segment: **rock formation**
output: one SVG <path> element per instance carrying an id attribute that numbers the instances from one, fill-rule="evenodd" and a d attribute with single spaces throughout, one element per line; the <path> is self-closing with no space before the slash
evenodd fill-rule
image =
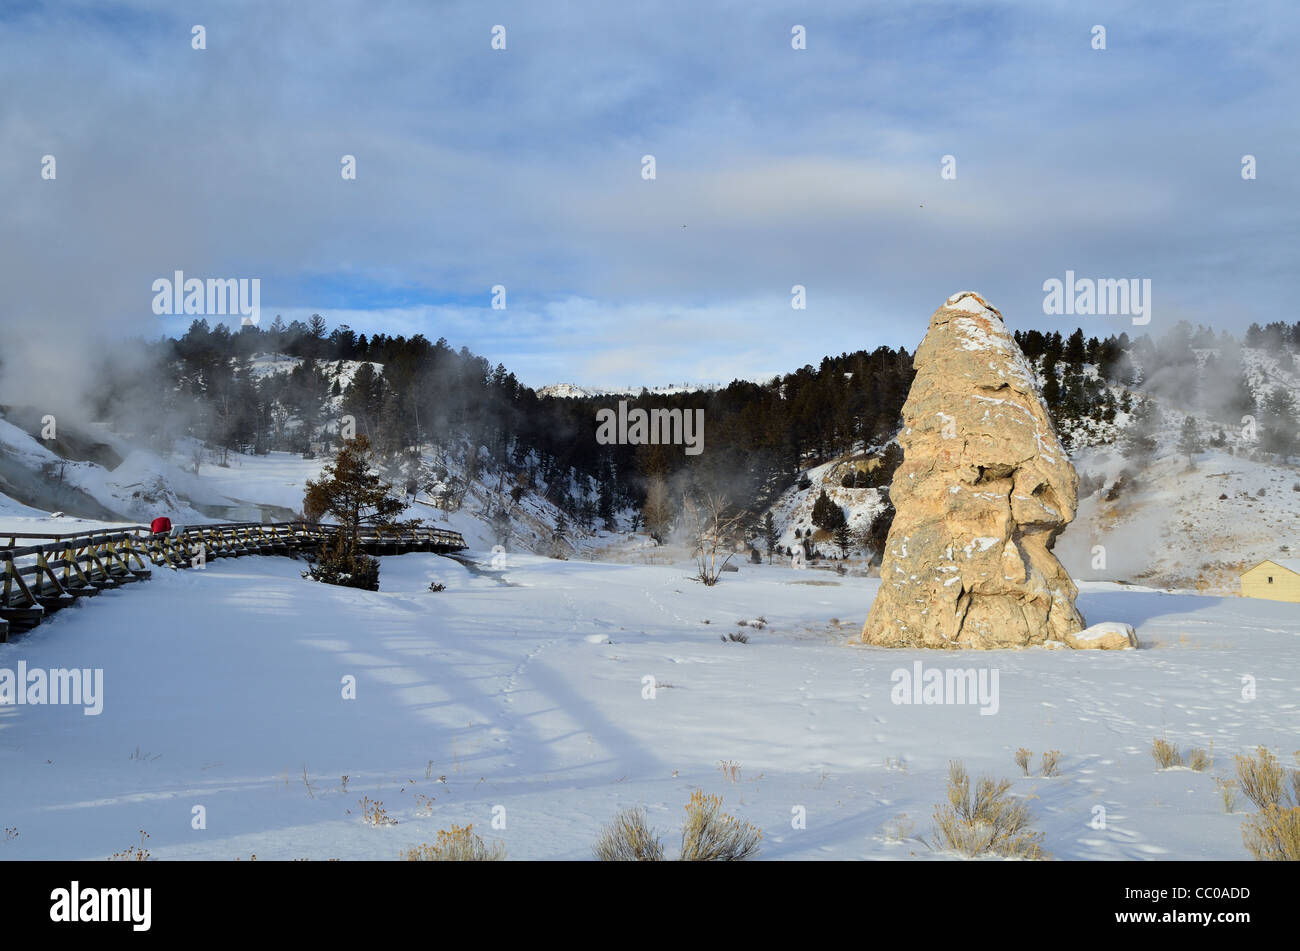
<path id="1" fill-rule="evenodd" d="M 896 511 L 883 556 L 880 587 L 862 634 L 868 644 L 897 647 L 1007 648 L 1056 642 L 1065 647 L 1091 646 L 1075 637 L 1085 626 L 1074 604 L 1077 589 L 1051 550 L 1055 538 L 1076 514 L 1078 477 L 1059 441 L 1029 364 L 997 312 L 976 293 L 962 292 L 952 296 L 933 314 L 927 334 L 914 357 L 916 376 L 903 409 L 903 428 L 898 438 L 905 455 L 889 492 Z"/>

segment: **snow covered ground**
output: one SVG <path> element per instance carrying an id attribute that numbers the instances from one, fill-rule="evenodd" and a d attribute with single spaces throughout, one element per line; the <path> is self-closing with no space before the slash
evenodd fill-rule
<path id="1" fill-rule="evenodd" d="M 275 557 L 241 558 L 182 573 L 156 569 L 153 580 L 78 604 L 0 649 L 0 669 L 103 668 L 103 711 L 94 717 L 73 706 L 0 706 L 0 830 L 0 859 L 100 859 L 141 842 L 159 859 L 388 859 L 458 823 L 504 843 L 510 859 L 586 859 L 600 827 L 622 807 L 643 804 L 674 856 L 685 802 L 696 787 L 721 794 L 727 809 L 764 829 L 762 858 L 908 859 L 937 857 L 924 844 L 950 759 L 961 759 L 972 773 L 1014 778 L 1058 859 L 1244 859 L 1240 814 L 1224 814 L 1213 775 L 1231 773 L 1231 755 L 1265 743 L 1290 762 L 1300 715 L 1300 617 L 1285 603 L 1179 595 L 1084 581 L 1079 605 L 1089 622 L 1124 621 L 1137 627 L 1142 650 L 1098 653 L 1038 650 L 968 654 L 877 649 L 852 645 L 879 581 L 777 566 L 744 566 L 711 589 L 689 580 L 689 564 L 630 565 L 510 555 L 502 572 L 486 571 L 487 551 L 474 569 L 430 554 L 385 557 L 379 593 L 327 587 L 300 578 L 301 562 Z M 894 704 L 894 672 L 916 664 L 997 673 L 996 713 L 972 704 Z M 1157 770 L 1148 750 L 1158 735 L 1181 745 L 1214 749 L 1211 771 Z M 1021 777 L 1012 756 L 1019 747 L 1062 753 L 1058 778 Z M 362 820 L 361 797 L 379 800 L 395 824 L 372 826 Z M 1256 698 L 1243 700 L 1244 676 L 1256 678 Z M 721 642 L 720 635 L 744 631 L 750 643 Z M 356 677 L 356 699 L 342 698 L 347 677 Z M 806 809 L 806 829 L 791 827 L 798 806 Z M 206 830 L 192 827 L 197 806 L 205 808 Z M 1092 828 L 1101 805 L 1106 828 Z"/>

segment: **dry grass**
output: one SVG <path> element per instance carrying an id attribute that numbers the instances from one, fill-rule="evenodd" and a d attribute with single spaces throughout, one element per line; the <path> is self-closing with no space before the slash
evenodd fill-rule
<path id="1" fill-rule="evenodd" d="M 724 778 L 733 784 L 739 782 L 741 778 L 741 765 L 738 761 L 722 760 L 718 762 L 717 767 L 721 772 Z"/>
<path id="2" fill-rule="evenodd" d="M 1209 768 L 1213 765 L 1213 760 L 1211 754 L 1204 749 L 1194 748 L 1187 751 L 1184 758 L 1184 765 L 1195 771 L 1202 772 Z"/>
<path id="3" fill-rule="evenodd" d="M 1030 776 L 1029 764 L 1032 754 L 1030 750 L 1022 747 L 1015 752 L 1015 762 L 1021 768 L 1024 775 Z"/>
<path id="4" fill-rule="evenodd" d="M 1260 811 L 1244 823 L 1242 832 L 1245 846 L 1255 859 L 1263 861 L 1300 861 L 1300 771 L 1290 771 L 1288 789 L 1287 774 L 1276 756 L 1261 745 L 1253 756 L 1240 755 L 1236 757 L 1238 781 L 1244 794 Z M 1300 752 L 1295 757 L 1300 764 Z"/>
<path id="5" fill-rule="evenodd" d="M 1168 769 L 1182 764 L 1178 747 L 1162 738 L 1155 738 L 1150 752 L 1160 769 Z"/>
<path id="6" fill-rule="evenodd" d="M 1237 768 L 1238 780 L 1243 793 L 1261 811 L 1279 804 L 1283 796 L 1283 770 L 1276 756 L 1264 747 L 1260 745 L 1254 757 L 1239 755 L 1235 757 Z"/>
<path id="7" fill-rule="evenodd" d="M 1041 776 L 1046 777 L 1053 777 L 1059 775 L 1059 762 L 1061 754 L 1056 750 L 1050 750 L 1042 754 Z"/>
<path id="8" fill-rule="evenodd" d="M 1008 797 L 1011 781 L 981 777 L 972 793 L 968 773 L 960 762 L 954 760 L 950 765 L 947 794 L 949 803 L 935 807 L 935 839 L 940 847 L 971 857 L 990 855 L 1031 860 L 1041 860 L 1049 857 L 1041 848 L 1042 834 L 1032 830 L 1033 818 L 1025 802 Z"/>
<path id="9" fill-rule="evenodd" d="M 151 854 L 144 844 L 150 836 L 145 830 L 139 830 L 141 839 L 139 846 L 133 845 L 122 851 L 117 852 L 110 856 L 110 860 L 119 861 L 152 861 Z"/>
<path id="10" fill-rule="evenodd" d="M 398 820 L 389 816 L 386 812 L 382 801 L 370 800 L 366 795 L 359 801 L 362 811 L 362 818 L 365 823 L 372 826 L 389 826 L 397 824 Z"/>
<path id="11" fill-rule="evenodd" d="M 1204 771 L 1213 765 L 1212 744 L 1210 751 L 1198 748 L 1192 748 L 1183 753 L 1177 745 L 1162 738 L 1153 739 L 1151 753 L 1159 768 L 1166 769 L 1185 767 L 1198 772 Z"/>
<path id="12" fill-rule="evenodd" d="M 686 807 L 687 819 L 683 828 L 680 860 L 688 861 L 737 861 L 749 859 L 758 854 L 762 834 L 759 829 L 723 812 L 721 796 L 708 796 L 696 789 Z"/>
<path id="13" fill-rule="evenodd" d="M 505 859 L 505 849 L 503 844 L 486 845 L 481 837 L 474 833 L 472 824 L 464 827 L 453 825 L 451 830 L 439 830 L 435 844 L 423 843 L 402 853 L 401 858 L 408 861 L 500 861 Z"/>
<path id="14" fill-rule="evenodd" d="M 1221 777 L 1215 777 L 1215 783 L 1220 793 L 1225 813 L 1232 814 L 1236 803 L 1236 791 L 1240 784 L 1235 780 Z"/>
<path id="15" fill-rule="evenodd" d="M 604 827 L 593 849 L 593 856 L 600 861 L 662 861 L 665 857 L 662 843 L 648 824 L 645 811 L 639 807 L 621 811 L 610 824 Z"/>
<path id="16" fill-rule="evenodd" d="M 1259 861 L 1300 861 L 1300 806 L 1271 805 L 1263 809 L 1243 825 L 1243 838 L 1246 848 Z"/>

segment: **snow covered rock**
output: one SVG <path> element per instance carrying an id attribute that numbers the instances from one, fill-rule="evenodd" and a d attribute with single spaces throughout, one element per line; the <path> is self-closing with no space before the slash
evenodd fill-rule
<path id="1" fill-rule="evenodd" d="M 1076 633 L 1067 635 L 1064 639 L 1069 646 L 1076 649 L 1119 650 L 1136 648 L 1138 643 L 1135 631 L 1131 625 L 1118 622 L 1101 622 Z"/>
<path id="2" fill-rule="evenodd" d="M 1085 626 L 1074 604 L 1078 590 L 1051 550 L 1055 537 L 1076 515 L 1078 476 L 1059 441 L 1029 365 L 996 309 L 974 292 L 960 292 L 936 311 L 915 357 L 916 376 L 903 409 L 903 429 L 898 438 L 905 456 L 889 490 L 896 512 L 882 558 L 880 589 L 863 630 L 863 641 L 874 645 L 979 648 L 1020 647 L 1067 640 Z"/>

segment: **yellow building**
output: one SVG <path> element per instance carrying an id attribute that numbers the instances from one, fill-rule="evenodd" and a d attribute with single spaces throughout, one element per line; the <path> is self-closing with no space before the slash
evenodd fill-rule
<path id="1" fill-rule="evenodd" d="M 1250 597 L 1291 602 L 1300 602 L 1300 559 L 1265 560 L 1241 574 L 1241 592 L 1244 597 Z"/>

